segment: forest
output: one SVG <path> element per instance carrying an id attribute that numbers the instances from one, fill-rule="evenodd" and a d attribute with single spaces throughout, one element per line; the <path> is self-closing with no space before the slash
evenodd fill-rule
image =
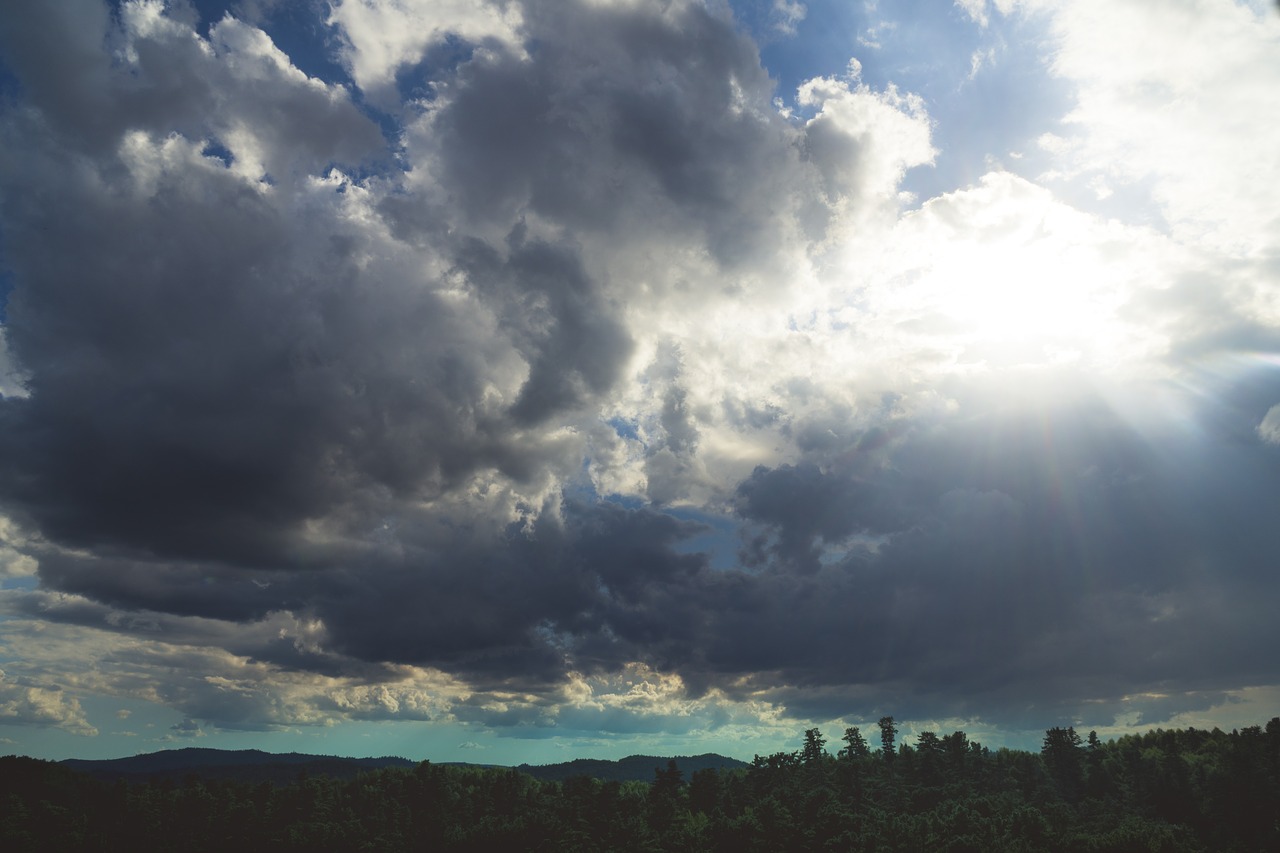
<path id="1" fill-rule="evenodd" d="M 985 748 L 963 733 L 921 732 L 913 745 L 899 741 L 893 717 L 883 717 L 873 733 L 850 728 L 833 744 L 817 728 L 805 731 L 798 750 L 757 757 L 746 769 L 684 771 L 675 759 L 654 767 L 652 781 L 607 781 L 587 776 L 542 781 L 516 769 L 422 764 L 375 769 L 346 779 L 301 772 L 285 785 L 196 776 L 139 783 L 103 781 L 57 763 L 12 756 L 0 759 L 0 849 L 7 851 L 402 851 L 931 851 L 1280 851 L 1280 719 L 1238 730 L 1155 730 L 1106 741 L 1059 726 L 1046 731 L 1040 752 Z"/>

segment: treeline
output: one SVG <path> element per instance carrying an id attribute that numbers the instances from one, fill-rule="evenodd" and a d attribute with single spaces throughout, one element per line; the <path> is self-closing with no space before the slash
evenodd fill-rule
<path id="1" fill-rule="evenodd" d="M 1280 718 L 1238 731 L 1158 730 L 1105 742 L 1067 728 L 1049 729 L 1039 753 L 981 747 L 962 732 L 921 734 L 914 745 L 899 743 L 893 718 L 881 719 L 875 749 L 857 728 L 848 729 L 832 752 L 818 729 L 806 731 L 800 750 L 759 757 L 744 771 L 699 770 L 687 778 L 675 760 L 655 769 L 653 782 L 616 782 L 583 777 L 542 782 L 516 770 L 432 765 L 382 769 L 348 780 L 306 775 L 285 786 L 190 778 L 144 784 L 106 783 L 53 763 L 11 756 L 0 760 L 0 849 L 7 851 L 93 851 L 134 849 L 186 851 L 398 851 L 402 850 L 739 851 L 1280 851 Z"/>

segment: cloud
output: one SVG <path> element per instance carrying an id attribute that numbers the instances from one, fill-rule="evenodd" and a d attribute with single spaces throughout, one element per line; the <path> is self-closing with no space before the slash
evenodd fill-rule
<path id="1" fill-rule="evenodd" d="M 441 673 L 402 667 L 366 672 L 356 660 L 346 672 L 332 666 L 300 667 L 297 660 L 255 656 L 250 648 L 258 644 L 270 647 L 268 626 L 248 626 L 230 622 L 202 625 L 204 631 L 184 632 L 165 625 L 163 615 L 149 625 L 144 614 L 120 612 L 92 627 L 85 618 L 46 608 L 44 622 L 9 618 L 0 630 L 0 638 L 9 654 L 22 656 L 8 665 L 12 674 L 45 693 L 59 689 L 152 702 L 178 711 L 188 719 L 208 723 L 222 730 L 267 730 L 287 726 L 319 726 L 346 720 L 418 720 L 446 718 L 451 704 L 469 693 L 466 687 Z M 224 639 L 239 634 L 258 635 L 239 644 Z"/>
<path id="2" fill-rule="evenodd" d="M 913 375 L 927 371 L 999 371 L 1070 364 L 1101 374 L 1159 372 L 1175 340 L 1191 340 L 1223 315 L 1219 309 L 1199 318 L 1184 311 L 1186 297 L 1167 299 L 1171 279 L 1184 275 L 1199 290 L 1202 258 L 1152 229 L 1100 219 L 1062 202 L 1043 187 L 1003 170 L 985 174 L 974 185 L 934 197 L 900 219 L 890 234 L 877 237 L 876 243 L 851 242 L 844 262 L 850 276 L 862 270 L 858 304 L 839 309 L 833 320 L 876 324 L 877 336 L 863 345 L 862 358 L 880 357 L 886 364 L 910 365 Z"/>
<path id="3" fill-rule="evenodd" d="M 822 175 L 826 192 L 834 198 L 854 197 L 863 205 L 872 200 L 893 198 L 906 169 L 931 162 L 935 153 L 930 143 L 929 124 L 923 101 L 917 96 L 905 95 L 892 88 L 882 93 L 874 92 L 859 82 L 859 68 L 854 61 L 848 79 L 818 78 L 807 82 L 800 88 L 797 100 L 800 105 L 817 111 L 805 126 L 805 152 Z"/>
<path id="4" fill-rule="evenodd" d="M 185 717 L 180 723 L 174 724 L 168 728 L 171 733 L 170 737 L 177 739 L 196 738 L 205 736 L 205 733 L 197 721 Z"/>
<path id="5" fill-rule="evenodd" d="M 782 34 L 792 36 L 796 34 L 798 25 L 804 20 L 807 14 L 807 9 L 805 3 L 794 0 L 774 0 L 771 12 L 774 29 Z"/>
<path id="6" fill-rule="evenodd" d="M 0 670 L 0 722 L 13 725 L 33 725 L 59 728 L 80 736 L 96 736 L 99 731 L 88 722 L 78 698 L 68 695 L 60 689 L 32 685 L 8 677 Z"/>
<path id="7" fill-rule="evenodd" d="M 478 689 L 438 671 L 404 666 L 384 670 L 381 675 L 360 671 L 357 661 L 347 674 L 327 673 L 225 651 L 207 634 L 166 631 L 161 624 L 143 628 L 125 614 L 93 628 L 70 625 L 65 615 L 46 610 L 44 625 L 9 618 L 0 636 L 8 652 L 23 657 L 20 677 L 41 695 L 60 695 L 61 688 L 42 686 L 63 678 L 78 691 L 157 703 L 184 713 L 184 722 L 172 728 L 175 736 L 200 736 L 209 729 L 253 731 L 302 726 L 330 726 L 347 721 L 444 721 L 513 729 L 520 736 L 583 736 L 603 731 L 617 733 L 714 731 L 726 727 L 786 729 L 766 702 L 745 708 L 717 693 L 697 699 L 687 696 L 682 679 L 636 664 L 623 665 L 616 673 L 569 673 L 561 683 L 532 693 L 511 682 Z M 221 626 L 227 635 L 268 633 L 228 622 Z"/>
<path id="8" fill-rule="evenodd" d="M 1280 43 L 1280 20 L 1270 11 L 1235 2 L 1189 3 L 1155 16 L 1144 3 L 1087 3 L 1051 8 L 1051 27 L 1058 44 L 1052 70 L 1077 86 L 1077 104 L 1067 123 L 1078 136 L 1077 168 L 1130 183 L 1149 179 L 1151 194 L 1177 237 L 1235 256 L 1253 256 L 1271 246 L 1276 214 L 1261 189 L 1276 166 L 1273 152 L 1277 139 L 1272 127 L 1242 134 L 1243 128 L 1268 111 L 1268 95 L 1280 81 L 1273 58 Z M 1137 26 L 1147 33 L 1140 50 L 1114 51 Z"/>
<path id="9" fill-rule="evenodd" d="M 970 63 L 970 70 L 967 78 L 970 82 L 976 77 L 983 67 L 992 65 L 996 61 L 995 48 L 989 48 L 986 50 L 976 50 L 971 54 Z"/>
<path id="10" fill-rule="evenodd" d="M 192 143 L 214 140 L 232 152 L 230 170 L 251 185 L 267 173 L 277 182 L 294 180 L 331 162 L 355 162 L 378 152 L 382 143 L 377 127 L 351 104 L 347 90 L 306 76 L 259 30 L 228 16 L 210 27 L 208 39 L 198 38 L 188 25 L 165 14 L 161 2 L 122 3 L 117 22 L 108 18 L 104 4 L 83 0 L 54 7 L 22 0 L 3 44 L 9 63 L 38 112 L 38 124 L 48 129 L 40 132 L 20 121 L 7 127 L 7 133 L 54 132 L 62 145 L 101 156 L 131 140 L 180 134 Z M 51 49 L 65 56 L 66 63 L 55 69 L 43 61 Z M 150 172 L 136 162 L 132 171 L 144 184 Z M 49 160 L 26 161 L 26 166 L 54 167 Z M 9 170 L 15 169 L 16 150 L 5 161 Z M 34 226 L 41 216 L 34 210 L 27 223 Z M 38 169 L 28 180 L 44 179 Z"/>
<path id="11" fill-rule="evenodd" d="M 9 578 L 28 577 L 35 574 L 38 566 L 37 561 L 28 554 L 21 551 L 29 544 L 27 538 L 8 517 L 0 516 L 0 578 Z"/>
<path id="12" fill-rule="evenodd" d="M 520 4 L 483 0 L 409 0 L 392 4 L 370 2 L 366 0 L 340 0 L 330 8 L 327 23 L 340 33 L 343 43 L 341 57 L 355 83 L 363 90 L 377 94 L 394 84 L 397 72 L 424 59 L 430 47 L 452 37 L 474 45 L 493 43 L 518 49 L 522 46 Z"/>
<path id="13" fill-rule="evenodd" d="M 986 0 L 955 0 L 954 5 L 964 11 L 967 16 L 980 26 L 986 28 L 989 23 L 989 14 Z"/>
<path id="14" fill-rule="evenodd" d="M 20 397 L 26 395 L 23 376 L 20 370 L 13 364 L 9 353 L 7 341 L 7 332 L 4 326 L 0 324 L 0 397 Z"/>
<path id="15" fill-rule="evenodd" d="M 1035 176 L 993 168 L 918 204 L 902 190 L 909 171 L 930 166 L 944 146 L 923 95 L 865 82 L 858 67 L 801 84 L 793 114 L 780 109 L 758 49 L 720 6 L 692 2 L 346 3 L 329 12 L 351 85 L 308 77 L 258 26 L 226 15 L 200 35 L 178 9 L 151 2 L 22 5 L 2 48 L 21 84 L 21 106 L 0 118 L 0 199 L 0 231 L 14 283 L 3 325 L 7 370 L 22 386 L 0 400 L 0 567 L 18 582 L 1 597 L 15 716 L 88 726 L 67 691 L 157 702 L 183 714 L 181 728 L 256 729 L 362 720 L 452 721 L 545 737 L 548 733 L 768 731 L 790 719 L 978 718 L 1002 724 L 1190 712 L 1245 686 L 1276 683 L 1273 573 L 1278 384 L 1267 362 L 1280 320 L 1264 297 L 1274 263 L 1259 196 L 1210 124 L 1225 81 L 1179 71 L 1168 79 L 1204 173 L 1243 191 L 1192 213 L 1207 178 L 1166 151 L 1137 172 L 1141 139 L 1116 126 L 1125 109 L 1160 132 L 1162 53 L 1125 57 L 1113 104 L 1078 12 L 1047 9 L 1057 75 L 1075 85 L 1079 108 L 1043 152 L 1060 169 Z M 1113 216 L 1070 196 L 1102 175 L 1120 198 L 1146 180 L 1165 222 Z M 1232 12 L 1221 35 L 1255 57 L 1271 31 Z M 989 27 L 987 5 L 963 7 Z M 1183 36 L 1161 23 L 1166 48 Z M 1260 104 L 1251 82 L 1237 96 Z"/>
<path id="16" fill-rule="evenodd" d="M 1280 404 L 1270 408 L 1257 428 L 1258 435 L 1265 442 L 1273 444 L 1280 444 Z"/>

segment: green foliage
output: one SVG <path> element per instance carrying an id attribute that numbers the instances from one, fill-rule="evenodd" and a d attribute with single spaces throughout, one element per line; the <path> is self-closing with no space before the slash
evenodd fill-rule
<path id="1" fill-rule="evenodd" d="M 826 741 L 817 728 L 806 730 L 804 736 L 805 740 L 800 759 L 806 764 L 812 764 L 820 761 L 826 757 L 825 746 Z"/>
<path id="2" fill-rule="evenodd" d="M 846 745 L 839 753 L 839 757 L 849 759 L 859 759 L 866 758 L 870 753 L 869 747 L 858 727 L 848 727 L 842 738 Z"/>
<path id="3" fill-rule="evenodd" d="M 887 761 L 893 759 L 895 752 L 894 747 L 895 737 L 898 731 L 894 723 L 894 718 L 891 716 L 883 716 L 878 722 L 881 734 L 882 750 L 883 756 Z"/>
<path id="4" fill-rule="evenodd" d="M 651 782 L 608 780 L 583 776 L 541 781 L 515 769 L 420 764 L 410 768 L 384 767 L 347 778 L 302 773 L 285 785 L 195 775 L 140 784 L 103 781 L 53 763 L 13 757 L 0 758 L 0 851 L 180 850 L 185 851 L 476 851 L 509 850 L 618 851 L 952 851 L 1158 851 L 1184 853 L 1280 850 L 1280 723 L 1279 719 L 1238 731 L 1158 730 L 1105 742 L 1091 734 L 1086 747 L 1073 729 L 1049 728 L 1040 753 L 985 749 L 962 733 L 922 733 L 914 747 L 899 743 L 892 764 L 872 753 L 856 729 L 847 729 L 838 759 L 827 754 L 819 731 L 805 731 L 802 750 L 758 757 L 746 770 L 695 769 L 687 783 L 678 760 L 650 763 Z M 890 717 L 880 731 L 897 734 Z"/>

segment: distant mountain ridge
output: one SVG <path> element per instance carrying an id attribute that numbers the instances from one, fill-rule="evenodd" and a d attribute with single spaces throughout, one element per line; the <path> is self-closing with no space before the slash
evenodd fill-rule
<path id="1" fill-rule="evenodd" d="M 385 768 L 411 768 L 419 763 L 402 757 L 355 758 L 295 753 L 276 754 L 255 750 L 224 750 L 208 748 L 181 748 L 116 759 L 68 759 L 57 763 L 100 779 L 141 782 L 169 780 L 179 782 L 192 774 L 201 778 L 284 784 L 293 782 L 301 775 L 316 775 L 344 779 L 353 778 L 360 773 Z M 748 767 L 747 763 L 708 752 L 697 756 L 656 756 L 634 755 L 615 761 L 600 759 L 581 759 L 549 765 L 521 764 L 513 769 L 541 780 L 558 781 L 578 776 L 588 776 L 607 781 L 653 781 L 655 769 L 664 768 L 674 759 L 688 780 L 695 771 L 712 768 L 728 770 Z M 451 766 L 496 767 L 492 765 L 445 762 Z"/>
<path id="2" fill-rule="evenodd" d="M 122 772 L 153 772 L 163 770 L 187 769 L 265 764 L 304 764 L 328 761 L 353 762 L 362 766 L 374 767 L 389 766 L 413 766 L 417 763 L 401 757 L 357 758 L 296 753 L 270 753 L 255 749 L 243 750 L 226 750 L 210 748 L 182 748 L 138 755 L 125 758 L 100 760 L 70 759 L 58 762 L 74 769 L 117 769 Z"/>
<path id="3" fill-rule="evenodd" d="M 342 779 L 353 778 L 360 773 L 388 767 L 411 768 L 417 763 L 401 757 L 353 758 L 295 753 L 274 754 L 257 750 L 225 750 L 206 748 L 182 748 L 107 760 L 71 759 L 60 761 L 61 765 L 101 779 L 137 782 L 169 780 L 179 781 L 191 774 L 208 779 L 225 779 L 282 784 L 295 781 L 300 774 L 329 776 Z"/>
<path id="4" fill-rule="evenodd" d="M 522 764 L 513 768 L 539 779 L 560 781 L 577 776 L 588 776 L 607 781 L 653 781 L 656 769 L 666 769 L 667 763 L 673 759 L 688 781 L 694 772 L 707 769 L 730 770 L 749 767 L 748 763 L 716 754 L 707 753 L 695 756 L 662 756 L 634 755 L 615 761 L 596 759 L 579 759 L 562 763 L 537 766 Z"/>

